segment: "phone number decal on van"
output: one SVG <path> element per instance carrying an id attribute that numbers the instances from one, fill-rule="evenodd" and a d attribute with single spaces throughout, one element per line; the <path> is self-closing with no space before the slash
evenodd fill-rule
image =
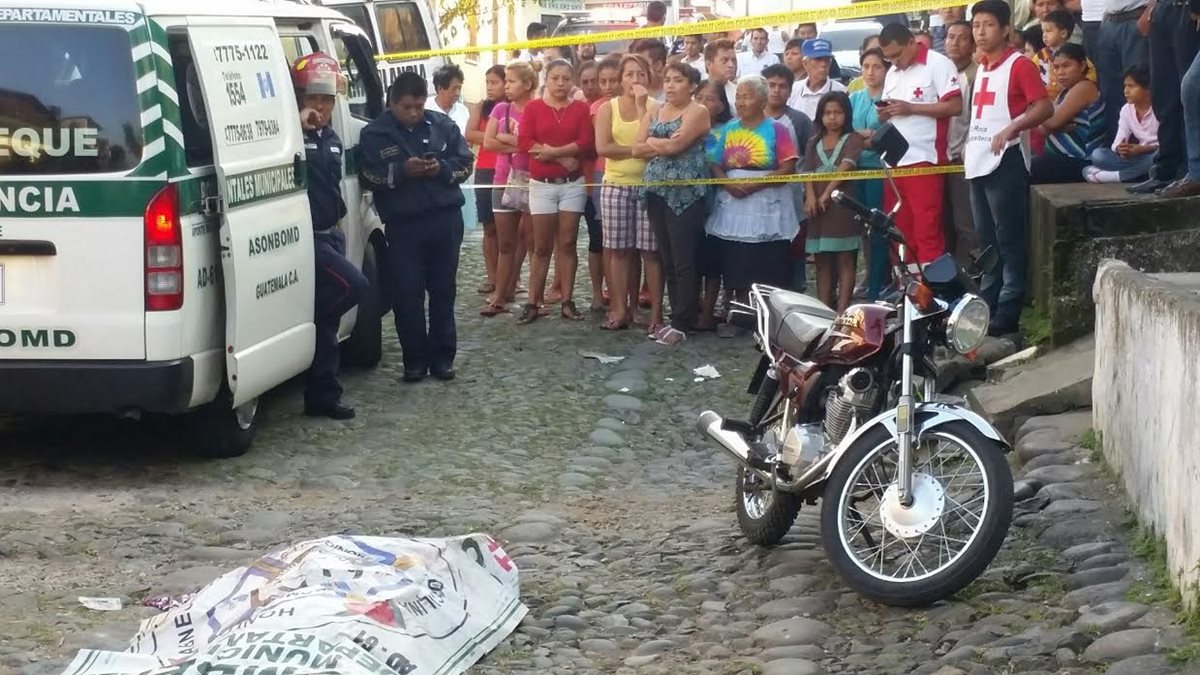
<path id="1" fill-rule="evenodd" d="M 138 13 L 122 11 L 81 9 L 14 8 L 0 8 L 0 22 L 59 23 L 99 24 L 120 25 L 131 25 L 136 23 L 138 19 Z"/>
<path id="2" fill-rule="evenodd" d="M 219 63 L 250 61 L 269 61 L 270 53 L 267 45 L 260 43 L 246 43 L 248 44 L 217 45 L 212 48 L 215 61 Z"/>

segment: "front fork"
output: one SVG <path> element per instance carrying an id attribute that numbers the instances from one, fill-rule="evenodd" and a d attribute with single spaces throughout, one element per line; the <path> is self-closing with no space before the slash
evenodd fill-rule
<path id="1" fill-rule="evenodd" d="M 913 504 L 912 487 L 914 434 L 913 433 L 913 414 L 915 407 L 915 400 L 913 394 L 914 349 L 913 332 L 913 311 L 912 302 L 906 293 L 904 298 L 903 317 L 901 375 L 901 391 L 898 399 L 896 421 L 898 448 L 897 484 L 899 501 L 902 507 L 909 508 Z M 927 395 L 931 388 L 927 383 L 926 388 Z M 903 260 L 903 247 L 900 254 Z"/>

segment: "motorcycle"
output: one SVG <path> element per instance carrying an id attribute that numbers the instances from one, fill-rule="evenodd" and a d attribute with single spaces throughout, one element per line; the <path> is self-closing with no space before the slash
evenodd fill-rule
<path id="1" fill-rule="evenodd" d="M 1006 455 L 1012 447 L 991 424 L 956 401 L 936 393 L 934 351 L 940 345 L 969 356 L 986 338 L 990 314 L 987 303 L 976 294 L 976 279 L 946 254 L 915 272 L 902 262 L 895 269 L 902 297 L 895 303 L 856 304 L 839 314 L 811 296 L 757 284 L 734 310 L 752 317 L 761 358 L 748 392 L 757 395 L 746 420 L 725 419 L 712 410 L 700 414 L 698 430 L 739 460 L 736 498 L 739 527 L 751 544 L 776 545 L 792 527 L 802 504 L 820 504 L 820 530 L 826 555 L 845 583 L 862 596 L 889 606 L 924 606 L 953 595 L 977 578 L 989 565 L 1005 539 L 1012 517 L 1013 481 Z M 832 201 L 853 211 L 870 233 L 880 232 L 897 245 L 901 262 L 908 249 L 893 220 L 901 200 L 889 214 L 866 207 L 837 190 Z M 888 123 L 875 134 L 871 143 L 892 167 L 907 150 L 907 141 Z M 976 258 L 976 267 L 988 268 L 989 254 Z M 887 183 L 896 190 L 889 168 L 885 168 Z"/>

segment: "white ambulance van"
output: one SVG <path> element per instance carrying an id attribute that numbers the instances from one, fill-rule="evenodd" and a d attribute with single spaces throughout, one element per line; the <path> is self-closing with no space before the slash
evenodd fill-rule
<path id="1" fill-rule="evenodd" d="M 232 0 L 0 0 L 0 413 L 81 414 L 188 413 L 200 450 L 212 456 L 237 456 L 249 448 L 262 415 L 260 396 L 309 368 L 314 348 L 314 272 L 313 235 L 305 187 L 305 148 L 288 66 L 293 58 L 319 50 L 339 57 L 364 97 L 357 116 L 341 96 L 332 122 L 347 148 L 342 187 L 349 214 L 340 225 L 347 233 L 349 254 L 372 282 L 372 293 L 342 324 L 346 362 L 369 366 L 380 360 L 385 242 L 378 217 L 357 179 L 358 136 L 368 120 L 384 110 L 370 37 L 345 16 L 329 9 L 291 2 Z"/>

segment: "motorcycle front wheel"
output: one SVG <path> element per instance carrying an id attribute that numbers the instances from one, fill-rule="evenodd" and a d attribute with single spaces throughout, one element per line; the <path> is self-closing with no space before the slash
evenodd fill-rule
<path id="1" fill-rule="evenodd" d="M 913 451 L 913 503 L 906 508 L 899 500 L 897 482 L 897 444 L 889 431 L 881 426 L 865 434 L 846 450 L 828 480 L 822 500 L 821 525 L 823 544 L 830 561 L 845 583 L 862 596 L 882 604 L 905 607 L 925 606 L 949 597 L 971 583 L 987 568 L 1002 545 L 1011 523 L 1013 499 L 1012 475 L 1002 448 L 967 422 L 951 422 L 925 432 Z"/>

